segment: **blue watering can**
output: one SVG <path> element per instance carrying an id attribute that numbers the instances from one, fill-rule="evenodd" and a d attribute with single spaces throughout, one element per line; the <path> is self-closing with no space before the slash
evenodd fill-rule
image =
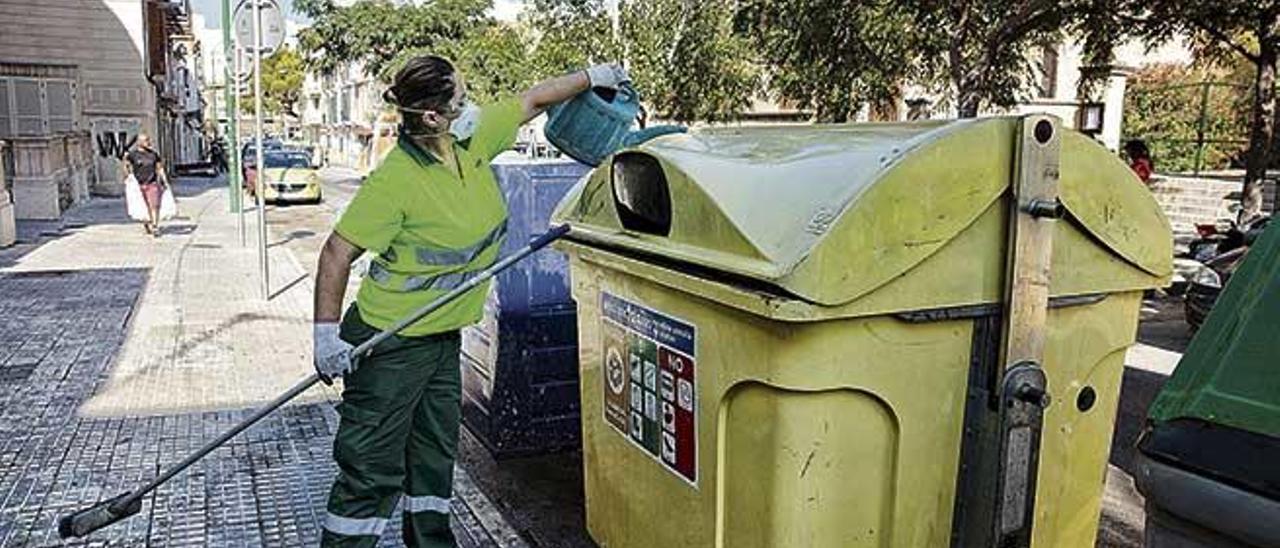
<path id="1" fill-rule="evenodd" d="M 567 102 L 551 107 L 548 111 L 548 120 L 544 128 L 545 137 L 562 152 L 578 161 L 591 166 L 597 166 L 609 155 L 623 148 L 636 145 L 661 135 L 688 131 L 682 126 L 663 125 L 632 131 L 632 126 L 640 110 L 639 95 L 629 84 L 625 83 L 616 91 L 603 88 L 588 89 Z"/>

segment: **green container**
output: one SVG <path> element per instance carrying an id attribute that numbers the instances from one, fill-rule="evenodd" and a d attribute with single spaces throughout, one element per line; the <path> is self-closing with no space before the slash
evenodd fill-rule
<path id="1" fill-rule="evenodd" d="M 1149 409 L 1150 427 L 1140 440 L 1136 482 L 1146 496 L 1148 508 L 1148 547 L 1280 547 L 1280 223 L 1273 223 L 1252 246 L 1239 270 L 1235 272 L 1175 371 Z"/>

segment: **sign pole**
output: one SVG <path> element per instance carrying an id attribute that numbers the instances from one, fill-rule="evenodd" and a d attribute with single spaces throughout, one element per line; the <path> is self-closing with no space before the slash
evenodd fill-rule
<path id="1" fill-rule="evenodd" d="M 240 165 L 238 137 L 238 113 L 236 75 L 236 63 L 238 59 L 233 42 L 231 29 L 232 24 L 230 0 L 221 0 L 222 32 L 224 51 L 224 110 L 227 121 L 224 133 L 228 141 L 224 151 L 228 156 L 228 174 L 229 207 L 231 212 L 239 212 L 241 216 L 241 240 L 243 244 L 243 219 L 241 199 Z"/>
<path id="2" fill-rule="evenodd" d="M 265 195 L 265 171 L 262 140 L 263 132 L 261 74 L 261 57 L 263 45 L 261 12 L 262 0 L 251 0 L 253 4 L 254 38 L 255 149 L 255 176 L 254 187 L 256 202 L 258 229 L 259 259 L 261 279 L 261 293 L 263 300 L 269 300 L 269 276 L 266 241 Z"/>

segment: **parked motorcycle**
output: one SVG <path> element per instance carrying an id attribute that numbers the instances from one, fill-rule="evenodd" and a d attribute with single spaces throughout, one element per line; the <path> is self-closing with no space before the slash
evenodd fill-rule
<path id="1" fill-rule="evenodd" d="M 1201 325 L 1216 301 L 1223 287 L 1242 262 L 1249 248 L 1270 222 L 1270 216 L 1261 216 L 1242 225 L 1227 220 L 1225 231 L 1217 231 L 1217 225 L 1196 225 L 1201 238 L 1191 243 L 1187 258 L 1200 264 L 1188 274 L 1184 300 L 1185 320 L 1195 329 Z M 1202 232 L 1201 227 L 1206 227 Z"/>

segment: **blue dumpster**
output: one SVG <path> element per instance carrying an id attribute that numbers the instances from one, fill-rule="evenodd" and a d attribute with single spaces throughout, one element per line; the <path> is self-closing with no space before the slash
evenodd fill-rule
<path id="1" fill-rule="evenodd" d="M 481 324 L 462 330 L 462 398 L 463 421 L 496 458 L 542 453 L 579 445 L 580 440 L 576 308 L 570 293 L 567 259 L 557 251 L 547 249 L 499 274 L 494 280 Z M 507 238 L 501 253 L 510 254 L 547 229 L 552 210 L 576 182 L 588 173 L 590 167 L 570 160 L 530 159 L 505 155 L 492 164 L 510 211 Z"/>

